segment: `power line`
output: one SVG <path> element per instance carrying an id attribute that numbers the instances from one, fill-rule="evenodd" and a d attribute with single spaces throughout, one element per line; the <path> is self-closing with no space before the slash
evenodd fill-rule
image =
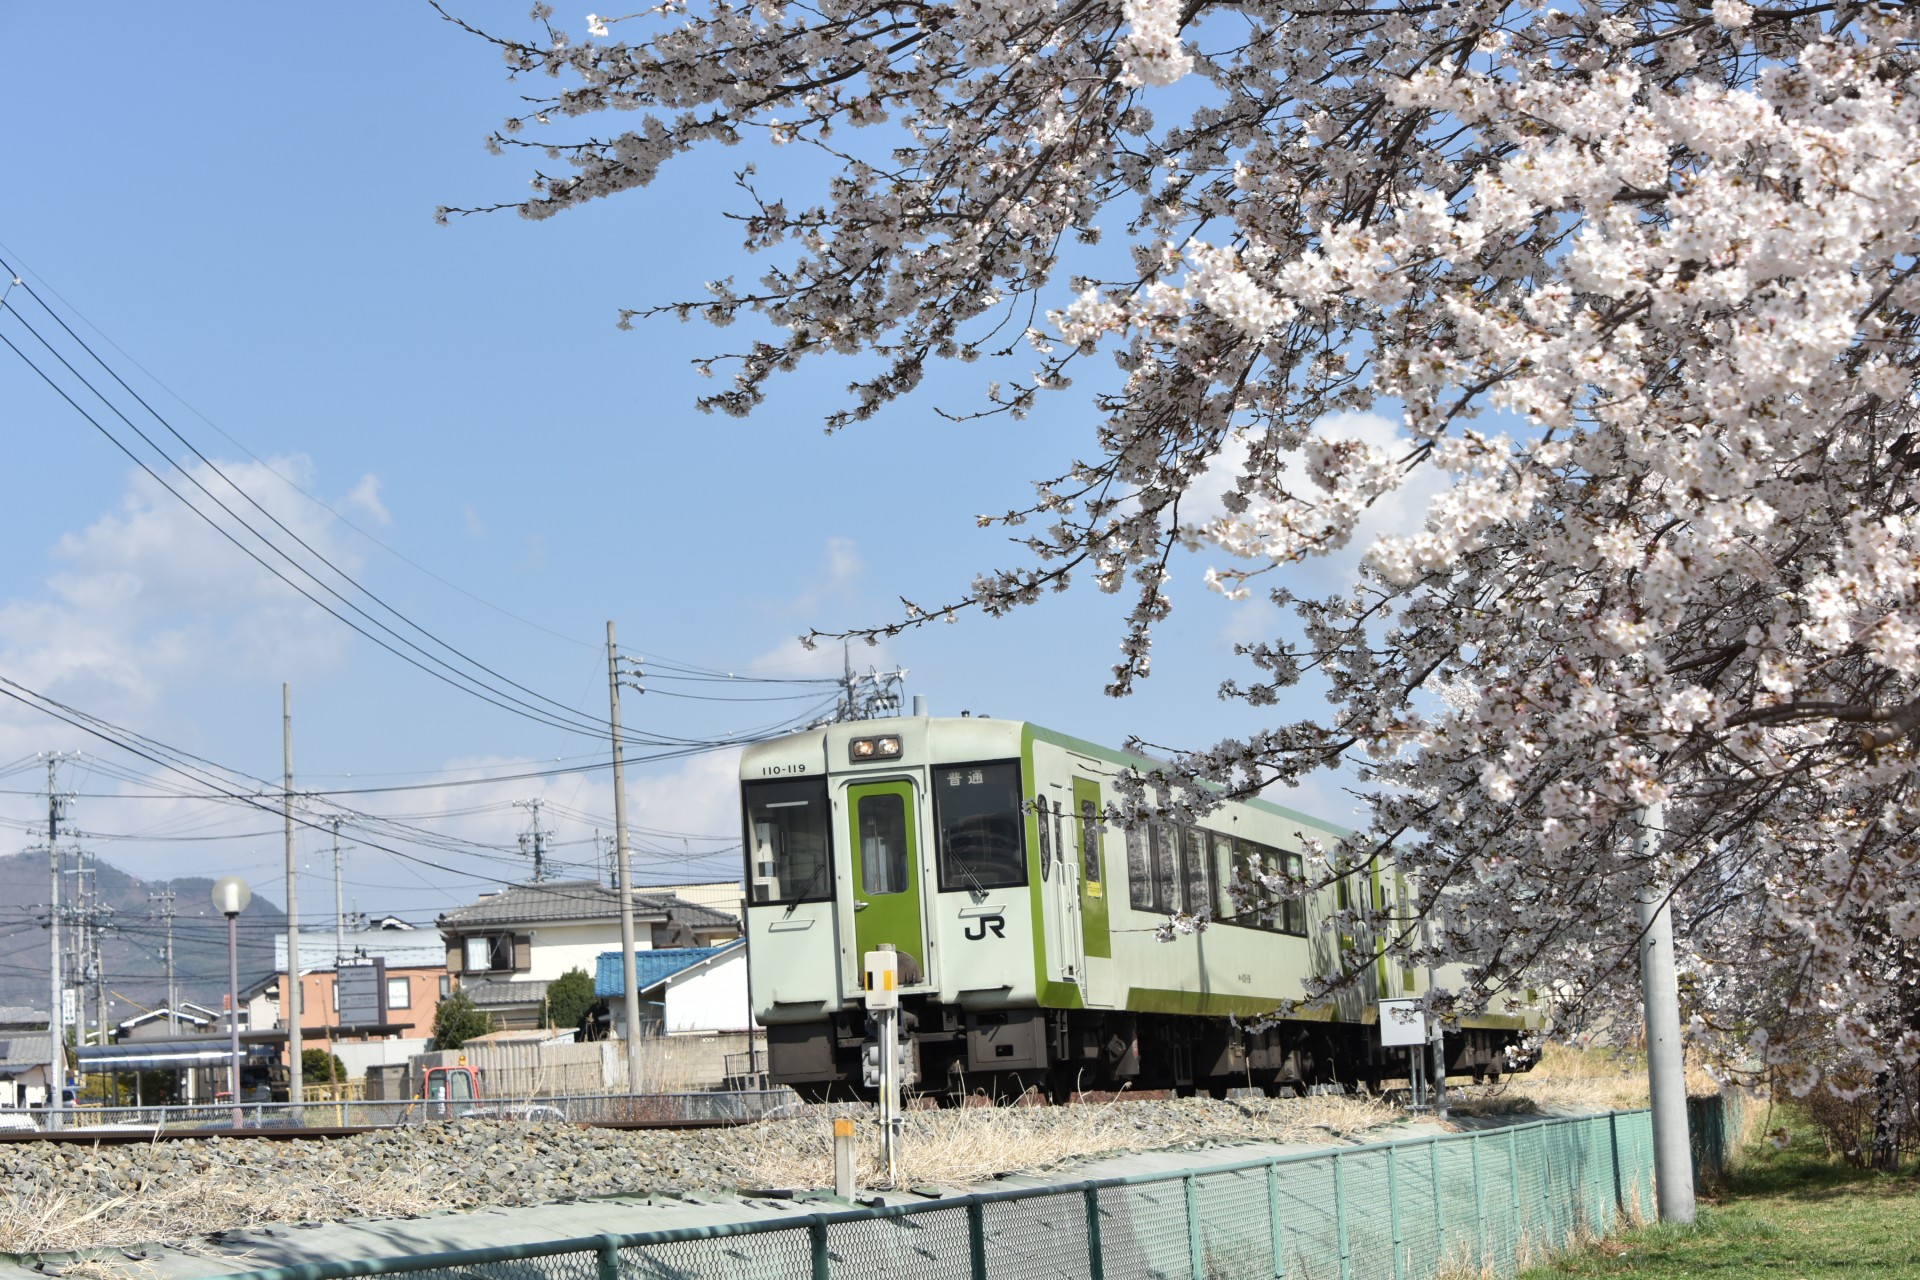
<path id="1" fill-rule="evenodd" d="M 14 307 L 4 307 L 44 348 L 123 423 L 240 527 L 345 607 L 452 676 L 443 676 L 393 648 L 317 599 L 251 550 L 165 481 L 78 404 L 9 339 L 6 344 L 97 428 L 177 499 L 269 571 L 347 625 L 389 651 L 449 683 L 462 679 L 487 691 L 463 690 L 511 711 L 510 702 L 532 718 L 556 715 L 493 687 L 420 647 L 346 598 L 220 499 L 155 441 L 68 360 Z M 30 285 L 23 285 L 28 296 L 128 395 L 217 478 L 344 583 L 409 628 L 476 669 L 578 721 L 572 731 L 600 733 L 606 723 L 511 680 L 420 625 L 365 586 L 293 530 L 232 479 L 144 399 L 47 304 Z M 13 275 L 13 268 L 0 258 L 0 268 Z"/>

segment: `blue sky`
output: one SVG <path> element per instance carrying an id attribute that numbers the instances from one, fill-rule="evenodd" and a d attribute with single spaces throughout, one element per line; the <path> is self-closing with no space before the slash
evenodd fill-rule
<path id="1" fill-rule="evenodd" d="M 490 157 L 481 144 L 516 96 L 492 52 L 412 1 L 383 5 L 6 6 L 0 36 L 15 54 L 0 88 L 11 127 L 0 140 L 0 254 L 176 429 L 285 522 L 408 618 L 517 682 L 594 717 L 605 716 L 604 622 L 613 618 L 628 649 L 692 666 L 789 678 L 833 673 L 840 655 L 802 653 L 798 633 L 888 621 L 901 594 L 926 603 L 960 595 L 975 571 L 1019 560 L 1001 532 L 974 528 L 974 514 L 1023 504 L 1031 482 L 1094 448 L 1094 418 L 1080 389 L 1054 399 L 1029 421 L 953 425 L 933 410 L 960 400 L 975 371 L 942 372 L 909 403 L 830 439 L 817 426 L 853 367 L 823 363 L 787 378 L 751 421 L 700 415 L 691 358 L 736 347 L 743 335 L 660 319 L 618 331 L 617 309 L 696 295 L 704 279 L 756 271 L 723 218 L 746 148 L 677 160 L 656 187 L 533 225 L 507 213 L 435 226 L 434 207 L 516 199 L 530 173 L 526 156 Z M 605 743 L 505 713 L 429 678 L 326 617 L 197 523 L 12 354 L 0 348 L 0 394 L 12 479 L 0 521 L 0 674 L 158 739 L 269 780 L 280 776 L 280 682 L 292 682 L 297 786 L 317 792 L 410 784 L 418 790 L 332 797 L 437 834 L 394 854 L 350 846 L 346 890 L 362 909 L 426 916 L 525 872 L 510 850 L 527 817 L 514 800 L 545 799 L 563 858 L 584 861 L 594 821 L 611 828 L 611 789 L 604 771 L 471 786 L 485 775 L 592 763 Z M 1201 746 L 1258 718 L 1213 696 L 1220 679 L 1245 673 L 1230 647 L 1276 624 L 1270 608 L 1207 595 L 1195 556 L 1177 565 L 1175 620 L 1159 635 L 1152 678 L 1128 701 L 1103 697 L 1127 601 L 1085 588 L 1007 620 L 932 627 L 854 656 L 858 665 L 901 665 L 935 710 L 1030 718 L 1085 737 Z M 274 821 L 234 806 L 152 797 L 159 787 L 114 772 L 149 767 L 21 707 L 0 708 L 0 789 L 35 790 L 41 749 L 86 749 L 63 783 L 82 793 L 72 819 L 103 856 L 143 876 L 243 874 L 278 901 L 282 852 Z M 736 874 L 731 751 L 636 767 L 629 778 L 641 879 Z M 625 704 L 629 727 L 716 739 L 804 709 L 806 702 L 722 703 L 663 697 L 664 683 Z M 302 915 L 320 920 L 332 905 L 324 838 L 302 833 Z M 0 846 L 27 847 L 42 802 L 0 794 Z M 1284 798 L 1338 819 L 1352 808 L 1329 787 Z M 520 32 L 525 6 L 473 4 L 477 19 Z M 797 688 L 682 685 L 683 690 L 775 697 Z M 52 323 L 17 289 L 6 304 L 51 335 Z M 1266 714 L 1287 720 L 1324 706 L 1316 699 Z M 30 346 L 14 316 L 0 330 Z"/>

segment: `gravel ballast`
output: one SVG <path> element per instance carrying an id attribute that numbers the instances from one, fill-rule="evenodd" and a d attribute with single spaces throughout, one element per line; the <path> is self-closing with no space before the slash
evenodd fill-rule
<path id="1" fill-rule="evenodd" d="M 587 1129 L 552 1123 L 470 1120 L 326 1139 L 278 1141 L 214 1138 L 110 1146 L 36 1142 L 0 1145 L 0 1253 L 23 1254 L 173 1242 L 265 1224 L 391 1217 L 620 1195 L 717 1195 L 764 1189 L 816 1188 L 831 1184 L 831 1110 L 809 1107 L 792 1116 L 735 1128 L 685 1131 Z M 967 1108 L 909 1113 L 903 1147 L 905 1181 L 953 1187 L 1121 1152 L 1254 1140 L 1302 1143 L 1353 1140 L 1398 1118 L 1395 1110 L 1363 1098 L 1323 1098 L 1235 1102 L 1193 1099 L 1045 1107 Z M 878 1140 L 871 1123 L 860 1125 L 861 1156 L 872 1178 Z"/>

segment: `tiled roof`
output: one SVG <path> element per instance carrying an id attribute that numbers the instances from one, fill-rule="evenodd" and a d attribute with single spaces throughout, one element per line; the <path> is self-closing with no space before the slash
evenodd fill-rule
<path id="1" fill-rule="evenodd" d="M 637 950 L 635 956 L 637 989 L 643 992 L 658 983 L 724 950 L 725 946 Z M 595 994 L 599 997 L 622 996 L 624 992 L 621 952 L 602 952 L 597 959 Z"/>
<path id="2" fill-rule="evenodd" d="M 463 981 L 460 988 L 479 1008 L 487 1008 L 539 1002 L 545 998 L 549 983 L 545 980 L 503 981 Z"/>
<path id="3" fill-rule="evenodd" d="M 0 1028 L 45 1029 L 48 1024 L 48 1017 L 45 1011 L 28 1006 L 0 1006 Z"/>
<path id="4" fill-rule="evenodd" d="M 514 886 L 443 914 L 436 921 L 442 930 L 462 929 L 476 926 L 534 924 L 542 922 L 616 919 L 620 913 L 617 891 L 595 881 L 576 881 L 550 881 Z M 652 894 L 637 891 L 632 895 L 637 916 L 653 920 L 670 919 L 696 929 L 737 928 L 738 922 L 731 917 L 666 894 Z"/>
<path id="5" fill-rule="evenodd" d="M 38 1033 L 15 1033 L 0 1039 L 0 1065 L 25 1065 L 29 1066 L 46 1062 L 50 1055 L 50 1038 L 45 1031 Z"/>

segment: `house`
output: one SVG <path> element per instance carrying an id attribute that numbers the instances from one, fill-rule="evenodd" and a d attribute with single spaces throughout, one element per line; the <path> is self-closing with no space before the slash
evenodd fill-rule
<path id="1" fill-rule="evenodd" d="M 751 1032 L 754 1028 L 748 991 L 745 940 L 735 939 L 718 946 L 661 950 L 636 954 L 636 984 L 642 1004 L 643 1035 L 671 1035 Z M 624 985 L 620 952 L 604 952 L 597 958 L 595 992 L 607 1005 L 610 1034 L 617 1037 L 624 1031 Z"/>
<path id="2" fill-rule="evenodd" d="M 738 879 L 722 881 L 636 886 L 646 893 L 654 895 L 671 895 L 730 917 L 737 922 L 743 920 L 746 901 L 746 891 L 744 883 Z"/>
<path id="3" fill-rule="evenodd" d="M 444 949 L 437 934 L 388 917 L 370 927 L 341 934 L 332 929 L 302 930 L 298 946 L 302 986 L 302 1034 L 304 1040 L 375 1039 L 430 1036 L 438 1001 L 452 990 Z M 286 1025 L 287 1015 L 283 983 L 287 960 L 287 943 L 283 934 L 274 937 L 273 1025 Z M 341 1007 L 344 987 L 347 1007 Z"/>
<path id="4" fill-rule="evenodd" d="M 148 1011 L 117 1023 L 113 1036 L 115 1043 L 177 1037 L 181 1035 L 211 1034 L 216 1025 L 223 1025 L 221 1013 L 189 1001 L 182 1001 L 176 1009 L 162 1008 Z"/>
<path id="5" fill-rule="evenodd" d="M 47 1069 L 52 1052 L 48 1014 L 44 1011 L 18 1006 L 0 1006 L 0 1106 L 19 1107 L 44 1105 L 47 1098 Z"/>
<path id="6" fill-rule="evenodd" d="M 513 886 L 441 915 L 437 922 L 447 971 L 477 1006 L 493 1015 L 502 1030 L 534 1028 L 542 1023 L 547 985 L 574 968 L 593 973 L 601 951 L 620 946 L 620 913 L 618 891 L 594 881 L 544 881 Z M 741 929 L 736 918 L 668 894 L 638 889 L 632 894 L 636 952 L 706 946 L 740 936 Z"/>

